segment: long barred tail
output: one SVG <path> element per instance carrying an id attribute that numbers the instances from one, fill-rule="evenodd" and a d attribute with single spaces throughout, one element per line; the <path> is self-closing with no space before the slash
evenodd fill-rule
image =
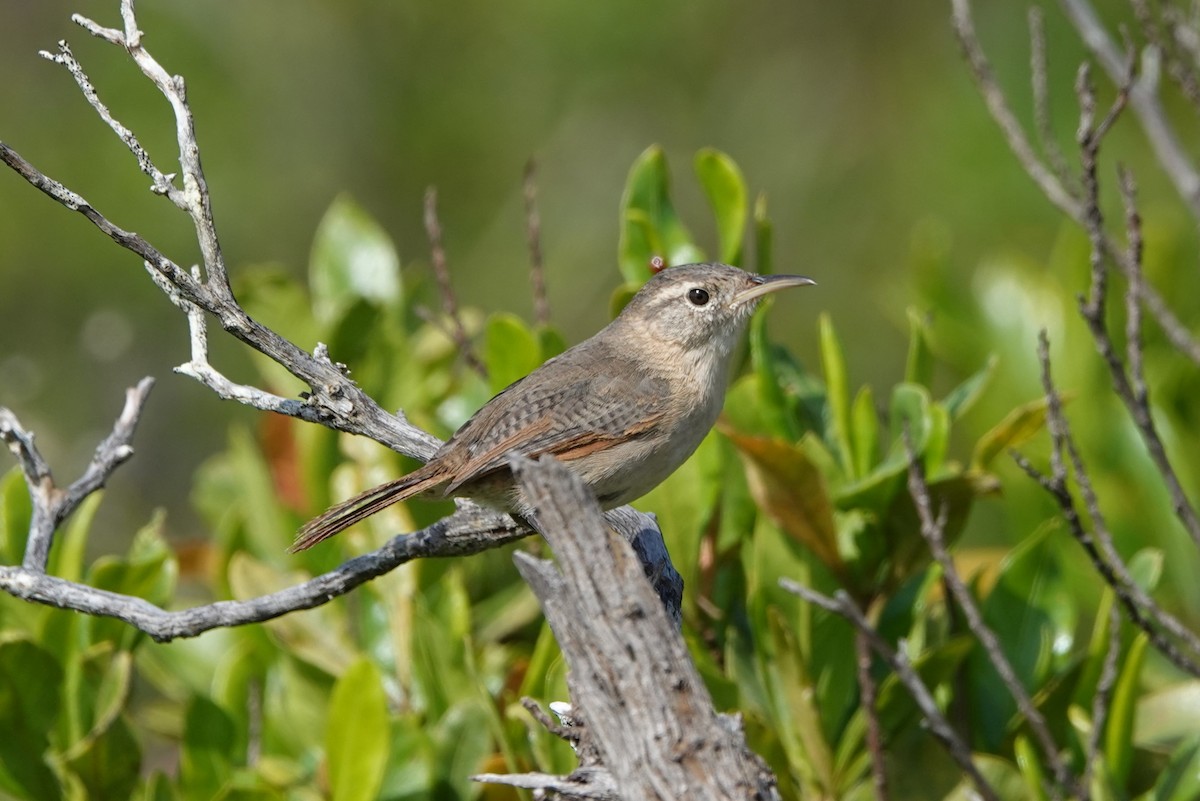
<path id="1" fill-rule="evenodd" d="M 333 507 L 304 524 L 288 551 L 294 553 L 307 549 L 337 534 L 389 506 L 444 483 L 446 479 L 437 466 L 427 465 L 398 479 L 379 485 Z"/>

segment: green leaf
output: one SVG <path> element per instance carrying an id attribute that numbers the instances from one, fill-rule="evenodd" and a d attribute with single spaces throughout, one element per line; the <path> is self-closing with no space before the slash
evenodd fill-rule
<path id="1" fill-rule="evenodd" d="M 981 396 L 994 375 L 998 364 L 998 359 L 994 354 L 989 357 L 986 366 L 965 380 L 951 391 L 941 402 L 949 414 L 951 421 L 957 421 L 971 409 Z"/>
<path id="2" fill-rule="evenodd" d="M 1180 744 L 1171 755 L 1168 765 L 1158 777 L 1150 794 L 1144 797 L 1147 801 L 1193 801 L 1200 797 L 1200 737 L 1193 736 Z"/>
<path id="3" fill-rule="evenodd" d="M 1193 679 L 1171 685 L 1143 696 L 1137 704 L 1134 740 L 1138 747 L 1165 750 L 1195 733 L 1200 719 L 1200 680 Z"/>
<path id="4" fill-rule="evenodd" d="M 319 224 L 314 239 L 309 269 L 309 278 L 313 296 L 314 314 L 323 325 L 331 323 L 359 298 L 377 305 L 391 305 L 400 298 L 401 286 L 399 257 L 390 238 L 378 223 L 360 206 L 347 195 L 340 195 L 333 203 Z"/>
<path id="5" fill-rule="evenodd" d="M 6 473 L 0 485 L 0 553 L 6 565 L 18 565 L 22 563 L 23 553 L 28 536 L 32 508 L 27 488 L 20 469 L 15 467 Z"/>
<path id="6" fill-rule="evenodd" d="M 1030 801 L 1049 801 L 1045 789 L 1048 785 L 1047 777 L 1039 759 L 1039 752 L 1032 744 L 1026 735 L 1020 734 L 1015 738 L 1014 749 L 1017 766 L 1025 782 L 1025 790 Z"/>
<path id="7" fill-rule="evenodd" d="M 916 309 L 910 307 L 907 312 L 910 324 L 910 339 L 906 362 L 905 381 L 928 388 L 932 385 L 934 362 L 933 355 L 928 342 L 928 326 L 925 316 Z"/>
<path id="8" fill-rule="evenodd" d="M 913 662 L 913 667 L 927 687 L 934 689 L 953 680 L 960 666 L 973 647 L 972 641 L 966 637 L 955 637 L 919 655 Z M 908 691 L 894 674 L 890 674 L 880 683 L 877 706 L 881 727 L 890 736 L 899 737 L 905 729 L 922 719 L 920 710 Z"/>
<path id="9" fill-rule="evenodd" d="M 186 711 L 180 765 L 180 784 L 187 798 L 198 799 L 215 797 L 227 783 L 236 764 L 233 749 L 236 739 L 234 725 L 226 713 L 212 701 L 202 696 L 194 696 L 189 703 Z"/>
<path id="10" fill-rule="evenodd" d="M 1114 786 L 1121 788 L 1126 788 L 1133 759 L 1133 736 L 1141 670 L 1149 641 L 1148 636 L 1143 632 L 1135 638 L 1123 663 L 1113 692 L 1111 705 L 1104 735 L 1104 752 Z"/>
<path id="11" fill-rule="evenodd" d="M 652 256 L 662 256 L 668 265 L 679 264 L 703 260 L 703 253 L 696 246 L 677 214 L 670 196 L 670 182 L 666 159 L 661 147 L 655 145 L 644 151 L 634 163 L 628 176 L 621 203 L 621 232 L 619 246 L 619 265 L 626 282 L 639 286 L 651 276 L 649 266 Z"/>
<path id="12" fill-rule="evenodd" d="M 795 540 L 808 548 L 835 574 L 844 574 L 844 566 L 838 552 L 838 538 L 831 504 L 823 476 L 801 447 L 781 440 L 745 435 L 723 426 L 722 431 L 736 446 L 745 466 L 750 490 L 760 508 Z"/>
<path id="13" fill-rule="evenodd" d="M 850 406 L 848 382 L 845 362 L 841 346 L 829 315 L 823 312 L 819 319 L 819 342 L 822 365 L 824 371 L 831 436 L 826 438 L 827 442 L 831 439 L 839 461 L 847 475 L 853 476 L 853 452 L 850 442 Z"/>
<path id="14" fill-rule="evenodd" d="M 972 456 L 971 465 L 972 469 L 982 471 L 987 469 L 998 455 L 1023 443 L 1040 431 L 1045 425 L 1047 406 L 1044 398 L 1039 398 L 1016 408 L 977 442 Z"/>
<path id="15" fill-rule="evenodd" d="M 25 638 L 0 641 L 0 718 L 3 722 L 3 733 L 0 737 L 0 796 L 10 794 L 19 798 L 54 800 L 61 797 L 61 786 L 46 763 L 44 755 L 49 745 L 49 732 L 53 728 L 59 708 L 63 671 L 50 653 Z"/>
<path id="16" fill-rule="evenodd" d="M 333 675 L 341 675 L 355 657 L 356 651 L 346 628 L 346 618 L 329 605 L 300 614 L 287 615 L 267 621 L 263 625 L 282 645 L 291 656 Z M 231 591 L 235 599 L 244 600 L 284 589 L 300 583 L 309 577 L 302 572 L 278 570 L 240 550 L 230 561 L 228 570 Z"/>
<path id="17" fill-rule="evenodd" d="M 733 160 L 725 154 L 712 148 L 706 148 L 699 151 L 695 160 L 695 169 L 713 211 L 717 228 L 720 260 L 730 264 L 740 264 L 742 260 L 742 244 L 745 231 L 748 208 L 747 190 L 741 171 Z"/>
<path id="18" fill-rule="evenodd" d="M 851 410 L 852 425 L 850 432 L 853 445 L 853 476 L 864 476 L 868 474 L 876 460 L 879 446 L 879 421 L 871 388 L 863 385 L 856 397 Z"/>
<path id="19" fill-rule="evenodd" d="M 541 352 L 541 359 L 547 360 L 564 352 L 568 347 L 567 343 L 560 332 L 556 329 L 552 327 L 542 327 L 537 332 L 538 341 Z"/>
<path id="20" fill-rule="evenodd" d="M 141 751 L 139 743 L 130 726 L 122 717 L 108 718 L 103 727 L 93 731 L 82 741 L 71 748 L 65 756 L 66 764 L 87 790 L 87 798 L 130 798 L 138 782 L 141 765 Z"/>
<path id="21" fill-rule="evenodd" d="M 387 763 L 390 735 L 386 696 L 382 684 L 382 677 L 377 667 L 365 657 L 351 665 L 335 684 L 331 695 L 325 741 L 333 801 L 370 801 L 377 797 Z"/>
<path id="22" fill-rule="evenodd" d="M 542 363 L 541 349 L 536 335 L 519 317 L 508 313 L 497 313 L 489 318 L 485 331 L 484 358 L 487 367 L 490 386 L 493 393 L 497 393 L 530 373 Z"/>
<path id="23" fill-rule="evenodd" d="M 151 522 L 137 532 L 126 556 L 122 558 L 105 556 L 94 562 L 88 572 L 87 584 L 97 588 L 142 598 L 158 606 L 165 606 L 172 596 L 178 573 L 178 566 L 173 553 L 163 537 L 164 516 L 158 512 Z M 122 648 L 129 648 L 143 635 L 124 621 L 108 618 L 89 618 L 86 623 L 90 626 L 91 642 L 110 641 Z"/>

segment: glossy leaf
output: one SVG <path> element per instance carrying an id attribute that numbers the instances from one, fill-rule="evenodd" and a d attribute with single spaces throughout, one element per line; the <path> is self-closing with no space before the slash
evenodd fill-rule
<path id="1" fill-rule="evenodd" d="M 1019 446 L 1039 432 L 1045 425 L 1047 409 L 1045 399 L 1041 398 L 1018 407 L 1011 412 L 997 425 L 985 434 L 976 444 L 971 461 L 971 467 L 976 470 L 987 470 L 997 456 Z"/>
<path id="2" fill-rule="evenodd" d="M 86 790 L 88 798 L 130 798 L 138 782 L 141 765 L 141 748 L 129 724 L 122 717 L 113 717 L 106 720 L 102 727 L 95 729 L 82 741 L 71 748 L 64 756 L 67 765 Z"/>
<path id="3" fill-rule="evenodd" d="M 1149 794 L 1143 797 L 1146 801 L 1194 801 L 1200 797 L 1200 736 L 1194 735 L 1184 741 L 1174 750 L 1165 769 L 1159 776 Z"/>
<path id="4" fill-rule="evenodd" d="M 828 314 L 822 314 L 819 319 L 819 346 L 826 387 L 829 435 L 827 439 L 833 445 L 840 464 L 847 475 L 853 476 L 852 451 L 850 440 L 850 399 L 846 366 L 841 345 Z"/>
<path id="5" fill-rule="evenodd" d="M 1025 783 L 1025 790 L 1030 801 L 1050 801 L 1045 788 L 1049 786 L 1047 776 L 1040 762 L 1041 754 L 1032 744 L 1028 736 L 1022 734 L 1015 737 L 1014 748 L 1017 766 Z"/>
<path id="6" fill-rule="evenodd" d="M 1135 638 L 1121 667 L 1114 690 L 1104 735 L 1104 751 L 1110 775 L 1116 787 L 1122 788 L 1126 787 L 1133 758 L 1133 742 L 1134 722 L 1140 685 L 1140 676 L 1149 640 L 1144 632 Z"/>
<path id="7" fill-rule="evenodd" d="M 1141 748 L 1164 749 L 1195 733 L 1200 716 L 1200 680 L 1193 679 L 1173 684 L 1151 692 L 1139 699 L 1136 709 L 1134 742 Z"/>
<path id="8" fill-rule="evenodd" d="M 0 481 L 0 555 L 4 560 L 3 564 L 16 565 L 22 562 L 24 549 L 27 539 L 32 509 L 27 488 L 20 469 L 13 466 Z"/>
<path id="9" fill-rule="evenodd" d="M 382 228 L 366 211 L 347 195 L 341 195 L 334 201 L 317 227 L 310 260 L 309 273 L 315 317 L 324 324 L 330 323 L 359 299 L 378 305 L 394 304 L 400 296 L 401 288 L 399 257 L 390 238 Z"/>
<path id="10" fill-rule="evenodd" d="M 325 746 L 333 801 L 371 801 L 377 797 L 387 763 L 390 738 L 387 702 L 378 668 L 368 659 L 360 659 L 350 666 L 333 687 L 325 735 Z"/>
<path id="11" fill-rule="evenodd" d="M 723 430 L 741 454 L 745 466 L 750 489 L 758 505 L 789 535 L 808 548 L 835 573 L 844 569 L 837 547 L 837 533 L 832 508 L 822 475 L 800 447 L 780 440 L 744 435 L 731 430 Z"/>
<path id="12" fill-rule="evenodd" d="M 4 732 L 0 739 L 0 795 L 9 794 L 19 798 L 54 800 L 62 796 L 60 785 L 44 758 L 59 706 L 63 671 L 49 652 L 27 639 L 10 639 L 0 642 L 0 720 L 4 721 Z"/>
<path id="13" fill-rule="evenodd" d="M 879 441 L 879 420 L 872 391 L 868 385 L 860 389 L 851 408 L 851 417 L 852 423 L 850 431 L 853 445 L 853 467 L 852 474 L 856 476 L 867 476 L 878 457 Z"/>
<path id="14" fill-rule="evenodd" d="M 497 393 L 536 369 L 542 362 L 541 348 L 536 334 L 516 315 L 504 313 L 492 315 L 486 326 L 484 345 L 484 361 L 488 369 L 489 384 L 493 393 Z"/>
<path id="15" fill-rule="evenodd" d="M 355 651 L 343 618 L 335 616 L 335 610 L 327 606 L 301 614 L 287 615 L 267 621 L 263 624 L 291 655 L 332 675 L 341 675 L 355 659 Z M 235 599 L 243 600 L 283 589 L 301 582 L 307 577 L 299 571 L 284 573 L 242 551 L 231 559 L 229 566 L 229 582 Z"/>
<path id="16" fill-rule="evenodd" d="M 905 382 L 929 388 L 932 384 L 934 359 L 928 340 L 928 325 L 925 314 L 914 308 L 909 307 L 908 312 L 910 327 L 910 338 L 906 361 Z"/>
<path id="17" fill-rule="evenodd" d="M 234 727 L 229 717 L 221 708 L 205 697 L 197 696 L 192 698 L 187 707 L 179 772 L 181 786 L 188 798 L 215 798 L 229 780 L 235 764 L 235 756 L 233 749 L 236 739 Z"/>
<path id="18" fill-rule="evenodd" d="M 725 263 L 737 265 L 742 264 L 742 244 L 745 231 L 748 208 L 748 195 L 744 179 L 738 165 L 727 155 L 710 147 L 699 151 L 695 159 L 695 170 L 707 197 L 715 218 L 719 245 L 719 259 Z"/>
<path id="19" fill-rule="evenodd" d="M 619 261 L 621 272 L 627 283 L 639 286 L 650 277 L 649 265 L 652 257 L 661 256 L 670 265 L 702 261 L 704 256 L 698 249 L 677 214 L 670 195 L 670 180 L 665 155 L 660 147 L 655 145 L 644 151 L 633 164 L 627 179 L 621 203 L 621 230 L 619 246 Z"/>

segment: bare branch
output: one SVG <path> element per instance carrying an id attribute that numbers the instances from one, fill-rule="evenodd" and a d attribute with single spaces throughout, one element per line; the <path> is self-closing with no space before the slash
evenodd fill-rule
<path id="1" fill-rule="evenodd" d="M 424 205 L 424 223 L 431 250 L 431 261 L 441 300 L 443 313 L 449 321 L 452 337 L 460 353 L 470 368 L 483 377 L 487 377 L 487 369 L 475 354 L 458 309 L 457 299 L 451 281 L 442 239 L 442 232 L 437 212 L 437 190 L 431 186 L 426 191 Z"/>
<path id="2" fill-rule="evenodd" d="M 1091 787 L 1091 781 L 1097 759 L 1101 757 L 1100 741 L 1104 730 L 1118 674 L 1120 650 L 1120 615 L 1116 603 L 1110 605 L 1107 629 L 1108 634 L 1105 655 L 1092 704 L 1091 725 L 1085 749 L 1085 768 L 1080 785 L 1086 788 Z"/>
<path id="3" fill-rule="evenodd" d="M 1200 655 L 1200 639 L 1174 616 L 1159 607 L 1134 580 L 1125 563 L 1116 550 L 1085 466 L 1075 447 L 1068 423 L 1063 412 L 1061 398 L 1051 378 L 1048 340 L 1044 331 L 1040 334 L 1038 354 L 1042 369 L 1042 380 L 1047 403 L 1047 425 L 1052 441 L 1052 474 L 1044 475 L 1018 454 L 1013 454 L 1016 462 L 1054 498 L 1073 536 L 1085 550 L 1097 571 L 1116 594 L 1132 623 L 1146 633 L 1154 647 L 1181 669 L 1193 675 L 1200 676 L 1200 664 L 1163 635 L 1160 627 L 1181 640 L 1193 654 Z M 1063 453 L 1069 454 L 1094 533 L 1087 529 L 1068 487 L 1068 475 Z"/>
<path id="4" fill-rule="evenodd" d="M 1143 54 L 1142 78 L 1130 88 L 1130 103 L 1163 169 L 1195 217 L 1200 218 L 1200 176 L 1170 123 L 1158 97 L 1158 51 L 1150 47 Z M 1121 87 L 1127 74 L 1127 61 L 1100 21 L 1089 0 L 1060 0 L 1061 5 L 1083 41 L 1099 62 L 1114 83 Z"/>
<path id="5" fill-rule="evenodd" d="M 871 760 L 872 776 L 876 801 L 889 801 L 890 797 L 887 784 L 887 776 L 881 726 L 877 705 L 878 687 L 871 673 L 872 659 L 871 643 L 862 630 L 855 630 L 855 647 L 857 679 L 860 690 L 860 705 L 866 717 L 867 726 L 866 741 Z"/>
<path id="6" fill-rule="evenodd" d="M 550 322 L 550 310 L 547 295 L 541 241 L 541 227 L 537 204 L 536 163 L 532 158 L 527 163 L 524 176 L 523 191 L 526 212 L 528 245 L 530 254 L 530 274 L 532 287 L 535 322 L 540 326 L 548 326 Z"/>
<path id="7" fill-rule="evenodd" d="M 1043 12 L 1039 6 L 1031 6 L 1028 12 L 1031 48 L 1031 78 L 1035 126 L 1042 150 L 1045 154 L 1051 168 L 1061 183 L 1072 195 L 1076 194 L 1073 185 L 1073 181 L 1064 155 L 1055 138 L 1050 122 L 1050 112 L 1049 89 L 1047 77 L 1047 58 Z"/>
<path id="8" fill-rule="evenodd" d="M 353 558 L 336 569 L 280 591 L 244 601 L 222 601 L 178 611 L 168 611 L 140 598 L 97 589 L 24 568 L 0 566 L 0 589 L 22 599 L 94 615 L 118 618 L 162 642 L 197 636 L 211 629 L 266 621 L 295 611 L 317 607 L 413 559 L 468 555 L 491 549 L 528 535 L 530 531 L 507 516 L 475 506 L 464 506 L 456 513 L 418 532 L 396 536 L 378 550 Z"/>
<path id="9" fill-rule="evenodd" d="M 956 34 L 988 109 L 1004 136 L 1010 148 L 1022 166 L 1052 203 L 1074 219 L 1080 219 L 1080 204 L 1063 185 L 1053 171 L 1038 158 L 1021 125 L 1009 106 L 977 37 L 972 19 L 969 0 L 952 0 L 952 20 Z"/>
<path id="10" fill-rule="evenodd" d="M 14 414 L 8 409 L 0 407 L 0 439 L 6 441 L 21 465 L 30 494 L 33 510 L 22 570 L 35 574 L 44 574 L 54 533 L 61 522 L 71 515 L 86 498 L 101 488 L 116 469 L 133 455 L 131 441 L 154 381 L 145 377 L 135 387 L 127 389 L 125 404 L 110 433 L 99 445 L 81 477 L 64 489 L 56 485 L 50 468 L 34 444 L 34 435 L 24 430 Z"/>
<path id="11" fill-rule="evenodd" d="M 1132 355 L 1131 365 L 1138 372 L 1131 379 L 1106 328 L 1105 310 L 1107 291 L 1107 268 L 1105 258 L 1109 247 L 1103 229 L 1103 218 L 1099 208 L 1099 193 L 1095 159 L 1100 140 L 1107 128 L 1104 122 L 1092 130 L 1087 106 L 1090 93 L 1085 71 L 1081 70 L 1079 89 L 1083 109 L 1080 134 L 1085 190 L 1085 225 L 1090 239 L 1091 285 L 1088 298 L 1080 302 L 1081 312 L 1099 352 L 1107 366 L 1117 395 L 1125 406 L 1171 498 L 1175 514 L 1196 545 L 1200 548 L 1200 518 L 1182 486 L 1154 422 L 1146 386 L 1141 377 L 1141 335 L 1135 330 L 1129 345 Z M 1133 296 L 1127 303 L 1136 304 L 1145 294 L 1146 286 L 1141 277 L 1141 235 L 1140 220 L 1134 207 L 1132 182 L 1125 175 L 1122 192 L 1125 203 L 1130 251 L 1123 260 Z M 1113 119 L 1120 106 L 1119 96 L 1106 120 Z M 1134 313 L 1131 325 L 1140 324 L 1140 316 Z"/>
<path id="12" fill-rule="evenodd" d="M 908 460 L 908 489 L 918 513 L 921 533 L 942 570 L 944 580 L 967 621 L 968 627 L 984 649 L 990 662 L 1029 726 L 1054 776 L 1056 787 L 1052 787 L 1054 797 L 1060 797 L 1062 792 L 1086 799 L 1086 788 L 1079 786 L 1077 778 L 1070 772 L 1044 718 L 1018 677 L 994 633 L 984 620 L 982 613 L 957 570 L 946 546 L 944 534 L 947 509 L 943 507 L 935 516 L 922 466 L 906 429 L 904 439 Z"/>
<path id="13" fill-rule="evenodd" d="M 172 184 L 174 176 L 162 173 L 153 163 L 150 157 L 131 130 L 115 119 L 109 110 L 100 100 L 97 93 L 90 80 L 74 56 L 66 40 L 60 40 L 58 44 L 59 52 L 55 54 L 43 50 L 38 52 L 42 57 L 64 66 L 72 75 L 88 103 L 92 106 L 101 118 L 126 145 L 134 155 L 142 172 L 152 179 L 151 191 L 157 194 L 167 195 L 180 209 L 188 210 L 181 191 Z"/>
<path id="14" fill-rule="evenodd" d="M 233 295 L 215 227 L 207 184 L 202 170 L 192 114 L 186 99 L 185 83 L 181 76 L 171 76 L 142 45 L 142 35 L 135 17 L 134 0 L 121 0 L 121 14 L 124 28 L 123 32 L 101 27 L 95 22 L 80 15 L 73 15 L 72 20 L 97 37 L 123 48 L 168 101 L 174 113 L 183 191 L 169 195 L 173 201 L 188 213 L 194 224 L 207 278 L 207 286 L 216 299 L 232 302 Z"/>
<path id="15" fill-rule="evenodd" d="M 877 654 L 890 665 L 899 680 L 916 703 L 934 735 L 972 782 L 981 797 L 990 801 L 999 801 L 999 796 L 974 764 L 969 746 L 963 741 L 946 720 L 929 689 L 913 668 L 903 648 L 893 649 L 875 630 L 847 593 L 840 589 L 832 598 L 786 578 L 780 580 L 780 586 L 787 591 L 799 596 L 809 603 L 845 618 L 867 639 Z"/>
<path id="16" fill-rule="evenodd" d="M 975 32 L 971 13 L 970 0 L 952 0 L 954 27 L 979 89 L 989 110 L 1021 166 L 1053 205 L 1085 229 L 1083 202 L 1036 155 L 997 81 Z M 1143 302 L 1174 347 L 1200 366 L 1200 341 L 1178 318 L 1153 286 L 1146 283 L 1142 296 Z M 1132 268 L 1122 249 L 1105 235 L 1102 250 L 1127 276 Z"/>

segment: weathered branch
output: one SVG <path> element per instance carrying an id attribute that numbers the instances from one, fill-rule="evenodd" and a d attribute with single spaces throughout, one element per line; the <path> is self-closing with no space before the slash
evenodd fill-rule
<path id="1" fill-rule="evenodd" d="M 153 383 L 153 378 L 144 378 L 134 387 L 127 390 L 125 405 L 111 432 L 99 445 L 83 474 L 68 487 L 62 488 L 56 484 L 50 467 L 36 447 L 33 434 L 24 430 L 15 415 L 8 408 L 0 407 L 0 436 L 17 457 L 25 477 L 32 503 L 32 516 L 21 570 L 41 575 L 45 571 L 54 534 L 59 524 L 73 513 L 88 496 L 100 489 L 115 470 L 133 455 L 131 441 Z"/>
<path id="2" fill-rule="evenodd" d="M 691 660 L 684 641 L 644 577 L 642 567 L 627 544 L 611 532 L 594 498 L 569 469 L 549 457 L 536 462 L 518 458 L 512 462 L 517 480 L 536 511 L 534 523 L 555 551 L 556 564 L 517 552 L 516 565 L 538 597 L 570 668 L 568 679 L 573 705 L 572 717 L 579 717 L 621 799 L 679 798 L 698 799 L 776 799 L 775 780 L 763 763 L 748 750 L 739 730 L 715 712 L 708 691 Z M 509 783 L 545 781 L 526 777 Z"/>
<path id="3" fill-rule="evenodd" d="M 57 54 L 43 54 L 68 69 L 89 104 L 128 147 L 156 193 L 164 195 L 193 220 L 204 267 L 185 270 L 141 236 L 117 226 L 76 193 L 43 173 L 0 141 L 0 159 L 32 185 L 68 209 L 79 212 L 116 243 L 139 257 L 156 285 L 187 317 L 192 356 L 176 370 L 197 380 L 223 398 L 372 439 L 406 455 L 428 460 L 441 441 L 410 424 L 402 414 L 387 414 L 348 377 L 346 367 L 333 361 L 322 343 L 311 354 L 250 318 L 233 296 L 213 221 L 211 202 L 201 167 L 194 126 L 182 78 L 169 75 L 144 47 L 131 0 L 121 0 L 122 29 L 107 28 L 77 15 L 72 19 L 95 36 L 123 48 L 170 103 L 175 119 L 182 187 L 175 185 L 176 176 L 160 171 L 134 134 L 111 114 L 65 41 Z M 128 394 L 125 410 L 82 477 L 65 490 L 58 487 L 30 432 L 25 431 L 11 412 L 0 409 L 0 435 L 17 456 L 29 487 L 33 511 L 23 566 L 0 566 L 0 589 L 25 600 L 121 619 L 161 641 L 194 636 L 213 628 L 258 622 L 326 602 L 412 559 L 467 555 L 499 546 L 531 533 L 529 528 L 501 514 L 463 503 L 457 513 L 419 532 L 399 536 L 374 552 L 352 559 L 337 569 L 285 590 L 245 601 L 226 601 L 169 612 L 142 599 L 104 591 L 44 574 L 55 528 L 132 453 L 129 442 L 152 382 L 147 378 Z M 277 362 L 310 388 L 303 398 L 288 398 L 230 380 L 208 362 L 208 320 L 211 316 L 231 335 Z M 624 508 L 609 513 L 612 527 L 633 542 L 669 613 L 678 620 L 682 583 L 670 562 L 653 518 Z"/>

